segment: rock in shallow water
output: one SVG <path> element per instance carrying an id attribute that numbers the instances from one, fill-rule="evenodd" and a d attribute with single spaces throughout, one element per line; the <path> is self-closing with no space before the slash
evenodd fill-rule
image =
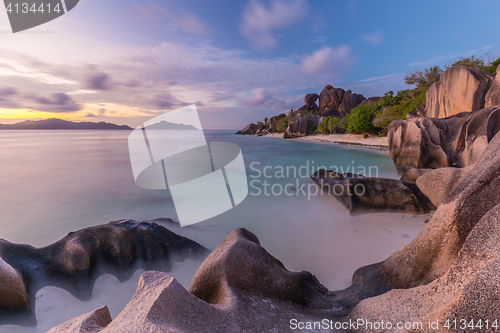
<path id="1" fill-rule="evenodd" d="M 0 259 L 8 266 L 2 265 L 0 269 L 2 278 L 9 278 L 7 282 L 13 287 L 10 293 L 0 293 L 0 323 L 18 323 L 25 318 L 32 324 L 36 324 L 34 309 L 36 292 L 46 286 L 55 286 L 65 289 L 81 300 L 87 300 L 91 297 L 94 283 L 97 278 L 106 273 L 114 274 L 120 281 L 127 281 L 137 269 L 168 271 L 174 262 L 206 255 L 208 251 L 197 243 L 174 233 L 155 223 L 122 220 L 103 225 L 96 226 L 69 233 L 66 237 L 57 242 L 42 248 L 35 248 L 29 245 L 11 243 L 0 239 Z M 22 283 L 30 299 L 23 300 Z M 7 269 L 10 274 L 6 275 Z"/>
<path id="2" fill-rule="evenodd" d="M 418 187 L 427 198 L 437 207 L 467 175 L 473 168 L 473 164 L 472 166 L 461 168 L 455 168 L 449 167 L 432 170 L 424 174 L 416 179 L 416 183 Z"/>
<path id="3" fill-rule="evenodd" d="M 350 213 L 362 213 L 388 211 L 389 212 L 399 212 L 415 214 L 424 214 L 435 208 L 429 200 L 419 189 L 416 184 L 393 179 L 384 178 L 366 177 L 354 174 L 347 174 L 343 175 L 336 172 L 322 169 L 315 172 L 311 177 L 324 191 L 333 195 L 348 209 Z"/>

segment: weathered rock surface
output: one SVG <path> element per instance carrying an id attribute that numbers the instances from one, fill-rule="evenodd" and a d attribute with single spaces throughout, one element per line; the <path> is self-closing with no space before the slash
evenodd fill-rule
<path id="1" fill-rule="evenodd" d="M 252 135 L 256 134 L 257 131 L 262 128 L 262 125 L 251 123 L 250 123 L 242 130 L 237 132 L 236 134 L 248 135 Z"/>
<path id="2" fill-rule="evenodd" d="M 340 116 L 338 109 L 343 100 L 344 94 L 345 94 L 345 90 L 341 88 L 334 88 L 330 85 L 326 85 L 321 92 L 319 98 L 319 111 L 321 116 Z"/>
<path id="3" fill-rule="evenodd" d="M 491 85 L 491 86 L 487 93 L 485 97 L 485 107 L 488 107 L 500 105 L 500 79 L 499 70 L 500 66 L 498 67 L 497 68 L 497 74 Z"/>
<path id="4" fill-rule="evenodd" d="M 107 306 L 104 306 L 89 313 L 84 314 L 69 321 L 59 325 L 51 329 L 46 333 L 57 333 L 76 332 L 80 333 L 93 332 L 97 333 L 102 331 L 112 320 L 109 310 Z"/>
<path id="5" fill-rule="evenodd" d="M 294 117 L 292 121 L 288 126 L 284 134 L 284 138 L 291 138 L 302 137 L 307 135 L 307 117 L 299 113 L 294 116 Z"/>
<path id="6" fill-rule="evenodd" d="M 460 168 L 447 167 L 433 170 L 424 174 L 416 179 L 416 183 L 418 187 L 422 192 L 437 208 L 441 203 L 451 192 L 467 175 L 472 169 L 473 165 L 468 167 Z M 415 168 L 410 170 L 416 170 Z"/>
<path id="7" fill-rule="evenodd" d="M 381 212 L 379 211 L 399 212 L 417 214 L 427 213 L 431 210 L 435 208 L 429 200 L 419 189 L 416 184 L 393 179 L 368 177 L 364 177 L 359 175 L 349 173 L 344 175 L 333 171 L 328 171 L 324 169 L 320 169 L 314 173 L 311 177 L 316 183 L 329 193 L 334 195 L 343 205 L 347 207 L 350 213 Z"/>
<path id="8" fill-rule="evenodd" d="M 315 93 L 309 93 L 311 94 L 307 94 L 304 98 L 304 105 L 308 105 L 311 106 L 315 104 L 319 97 L 319 95 Z"/>
<path id="9" fill-rule="evenodd" d="M 10 292 L 0 293 L 0 323 L 14 323 L 22 319 L 31 320 L 32 324 L 36 323 L 34 309 L 36 292 L 46 286 L 57 286 L 68 291 L 81 300 L 90 300 L 95 280 L 101 275 L 107 273 L 113 274 L 121 281 L 127 281 L 137 269 L 168 271 L 174 262 L 206 255 L 208 251 L 197 243 L 174 233 L 156 223 L 140 222 L 129 220 L 121 220 L 72 232 L 57 242 L 42 248 L 35 248 L 29 245 L 16 244 L 0 239 L 0 270 L 1 288 L 9 288 Z M 23 287 L 29 296 L 27 300 Z"/>
<path id="10" fill-rule="evenodd" d="M 32 310 L 30 304 L 29 296 L 21 274 L 15 269 L 1 258 L 0 259 L 0 314 L 7 310 L 14 321 L 30 315 Z"/>
<path id="11" fill-rule="evenodd" d="M 419 177 L 432 170 L 434 169 L 420 169 L 412 168 L 405 172 L 400 179 L 402 181 L 410 182 L 412 183 L 416 183 L 416 181 Z"/>
<path id="12" fill-rule="evenodd" d="M 455 115 L 462 112 L 467 112 L 479 110 L 485 107 L 485 97 L 491 85 L 494 78 L 493 74 L 476 69 L 465 67 L 452 67 L 444 72 L 441 76 L 440 80 L 432 85 L 426 93 L 425 109 L 419 109 L 421 116 L 439 118 L 443 118 Z"/>
<path id="13" fill-rule="evenodd" d="M 365 100 L 364 96 L 360 94 L 353 93 L 349 90 L 345 92 L 344 97 L 341 104 L 339 106 L 338 110 L 345 113 L 350 113 L 353 108 L 360 104 Z"/>
<path id="14" fill-rule="evenodd" d="M 301 321 L 314 319 L 333 318 L 334 305 L 327 295 L 327 289 L 319 283 L 315 277 L 308 272 L 303 271 L 297 273 L 288 271 L 281 262 L 272 256 L 261 246 L 256 236 L 245 229 L 236 229 L 218 245 L 212 253 L 203 263 L 193 279 L 189 293 L 176 280 L 165 273 L 153 272 L 146 272 L 141 276 L 136 293 L 128 305 L 102 332 L 184 332 L 188 333 L 221 332 L 280 332 L 290 327 L 290 319 L 295 318 Z M 76 319 L 73 319 L 59 326 L 71 327 Z M 81 332 L 76 330 L 66 330 L 67 333 Z"/>
<path id="15" fill-rule="evenodd" d="M 471 112 L 465 112 L 443 119 L 414 117 L 392 122 L 389 127 L 388 138 L 389 150 L 395 165 L 399 172 L 403 173 L 412 168 L 464 167 L 474 164 L 488 144 L 500 129 L 500 105 Z"/>
<path id="16" fill-rule="evenodd" d="M 367 99 L 363 100 L 360 104 L 363 105 L 370 105 L 376 103 L 374 102 L 378 102 L 381 98 L 381 97 L 376 96 L 374 97 L 370 97 Z"/>
<path id="17" fill-rule="evenodd" d="M 374 297 L 376 293 L 367 291 L 367 286 L 378 286 L 379 291 L 395 289 L 383 295 L 362 301 L 350 314 L 348 318 L 389 318 L 395 321 L 404 316 L 405 321 L 439 319 L 441 323 L 447 319 L 477 319 L 499 318 L 500 308 L 496 305 L 499 300 L 500 263 L 500 230 L 499 226 L 500 216 L 500 138 L 498 134 L 492 141 L 472 169 L 439 206 L 432 218 L 414 240 L 381 263 L 364 269 L 368 274 L 364 274 L 363 281 L 364 287 L 355 283 L 349 288 L 339 293 L 339 297 L 347 295 L 345 299 L 354 302 L 356 293 L 364 298 L 369 294 Z"/>

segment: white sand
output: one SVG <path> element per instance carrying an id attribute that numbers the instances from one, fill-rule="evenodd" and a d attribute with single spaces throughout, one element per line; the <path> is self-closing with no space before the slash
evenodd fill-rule
<path id="1" fill-rule="evenodd" d="M 350 145 L 361 146 L 372 148 L 387 150 L 388 148 L 388 144 L 387 137 L 380 137 L 376 135 L 372 135 L 365 139 L 362 134 L 333 134 L 327 135 L 317 134 L 313 134 L 304 137 L 289 139 L 287 140 L 308 141 L 314 142 L 314 141 L 326 143 L 346 145 Z M 283 134 L 275 133 L 263 135 L 265 137 L 279 138 L 283 139 Z"/>

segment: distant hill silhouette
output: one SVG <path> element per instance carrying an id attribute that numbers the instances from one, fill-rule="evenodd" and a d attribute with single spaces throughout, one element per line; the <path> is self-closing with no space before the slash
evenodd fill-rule
<path id="1" fill-rule="evenodd" d="M 197 128 L 191 125 L 186 125 L 182 123 L 178 124 L 165 121 L 161 120 L 163 121 L 144 127 L 149 130 L 149 129 L 172 130 L 198 130 Z"/>
<path id="2" fill-rule="evenodd" d="M 97 123 L 93 122 L 75 122 L 54 118 L 48 119 L 35 121 L 29 120 L 13 124 L 0 124 L 0 130 L 132 130 L 132 128 L 126 125 L 117 125 L 112 123 L 100 122 Z"/>

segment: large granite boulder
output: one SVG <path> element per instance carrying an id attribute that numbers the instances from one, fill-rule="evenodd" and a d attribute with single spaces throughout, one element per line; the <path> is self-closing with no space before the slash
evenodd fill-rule
<path id="1" fill-rule="evenodd" d="M 0 316 L 5 312 L 5 316 L 8 314 L 12 322 L 20 321 L 24 318 L 29 318 L 32 312 L 29 296 L 24 282 L 20 272 L 15 269 L 1 258 L 0 259 Z M 35 320 L 31 320 L 30 323 L 35 324 Z"/>
<path id="2" fill-rule="evenodd" d="M 338 110 L 345 113 L 350 113 L 353 108 L 360 104 L 365 100 L 364 96 L 360 94 L 352 93 L 351 90 L 347 90 L 344 95 L 342 102 L 339 106 Z"/>
<path id="3" fill-rule="evenodd" d="M 485 97 L 491 85 L 494 78 L 493 74 L 476 69 L 465 67 L 452 67 L 444 72 L 441 76 L 439 81 L 433 84 L 429 89 L 426 94 L 425 108 L 419 111 L 421 116 L 438 118 L 444 118 L 455 115 L 462 112 L 467 112 L 479 110 L 485 107 Z"/>
<path id="4" fill-rule="evenodd" d="M 448 167 L 431 170 L 422 175 L 416 179 L 416 184 L 421 191 L 436 207 L 440 205 L 449 194 L 467 175 L 472 169 L 474 165 L 468 166 L 470 167 L 458 168 Z M 410 170 L 416 170 L 415 168 Z"/>
<path id="5" fill-rule="evenodd" d="M 308 127 L 310 131 L 315 131 L 317 128 L 320 122 L 320 118 L 322 118 L 318 115 L 313 113 L 309 114 L 306 117 L 308 123 Z"/>
<path id="6" fill-rule="evenodd" d="M 264 126 L 259 124 L 250 123 L 242 130 L 237 132 L 236 134 L 248 135 L 252 135 L 256 134 L 258 130 L 259 130 Z"/>
<path id="7" fill-rule="evenodd" d="M 319 95 L 315 93 L 308 93 L 304 98 L 304 105 L 309 105 L 311 106 L 316 103 L 316 102 L 319 98 Z"/>
<path id="8" fill-rule="evenodd" d="M 377 102 L 382 98 L 377 96 L 376 96 L 374 97 L 369 97 L 368 99 L 364 99 L 360 104 L 361 105 L 369 105 L 373 104 Z"/>
<path id="9" fill-rule="evenodd" d="M 343 100 L 345 92 L 345 90 L 341 88 L 334 88 L 330 85 L 326 85 L 321 92 L 319 98 L 319 108 L 320 116 L 338 116 L 340 115 L 339 111 L 339 107 Z"/>
<path id="10" fill-rule="evenodd" d="M 389 127 L 388 140 L 390 153 L 398 172 L 403 173 L 412 168 L 464 167 L 474 164 L 488 144 L 500 129 L 500 105 L 471 112 L 465 112 L 442 119 L 414 117 L 392 122 Z"/>
<path id="11" fill-rule="evenodd" d="M 46 286 L 55 286 L 65 289 L 79 299 L 87 301 L 91 297 L 95 280 L 100 276 L 107 273 L 115 275 L 122 282 L 128 280 L 136 269 L 141 268 L 147 270 L 170 271 L 172 263 L 208 255 L 207 250 L 196 242 L 180 236 L 153 222 L 138 222 L 130 220 L 121 220 L 72 232 L 57 242 L 42 248 L 35 248 L 29 245 L 11 243 L 0 238 L 0 290 L 4 288 L 9 289 L 0 293 L 0 323 L 15 323 L 26 318 L 31 324 L 36 324 L 34 304 L 37 291 Z"/>
<path id="12" fill-rule="evenodd" d="M 297 113 L 292 120 L 292 121 L 288 126 L 284 134 L 284 138 L 291 138 L 302 137 L 307 135 L 307 123 L 308 125 L 307 117 L 299 113 Z"/>
<path id="13" fill-rule="evenodd" d="M 429 200 L 419 189 L 416 184 L 393 179 L 370 177 L 365 177 L 355 174 L 342 174 L 324 169 L 320 169 L 314 173 L 311 177 L 315 183 L 322 187 L 323 190 L 333 195 L 352 213 L 381 212 L 379 211 L 398 212 L 416 214 L 424 214 L 435 208 Z"/>
<path id="14" fill-rule="evenodd" d="M 497 106 L 500 105 L 500 79 L 499 70 L 500 66 L 498 67 L 497 68 L 497 74 L 491 85 L 491 86 L 487 93 L 485 97 L 485 107 Z"/>

